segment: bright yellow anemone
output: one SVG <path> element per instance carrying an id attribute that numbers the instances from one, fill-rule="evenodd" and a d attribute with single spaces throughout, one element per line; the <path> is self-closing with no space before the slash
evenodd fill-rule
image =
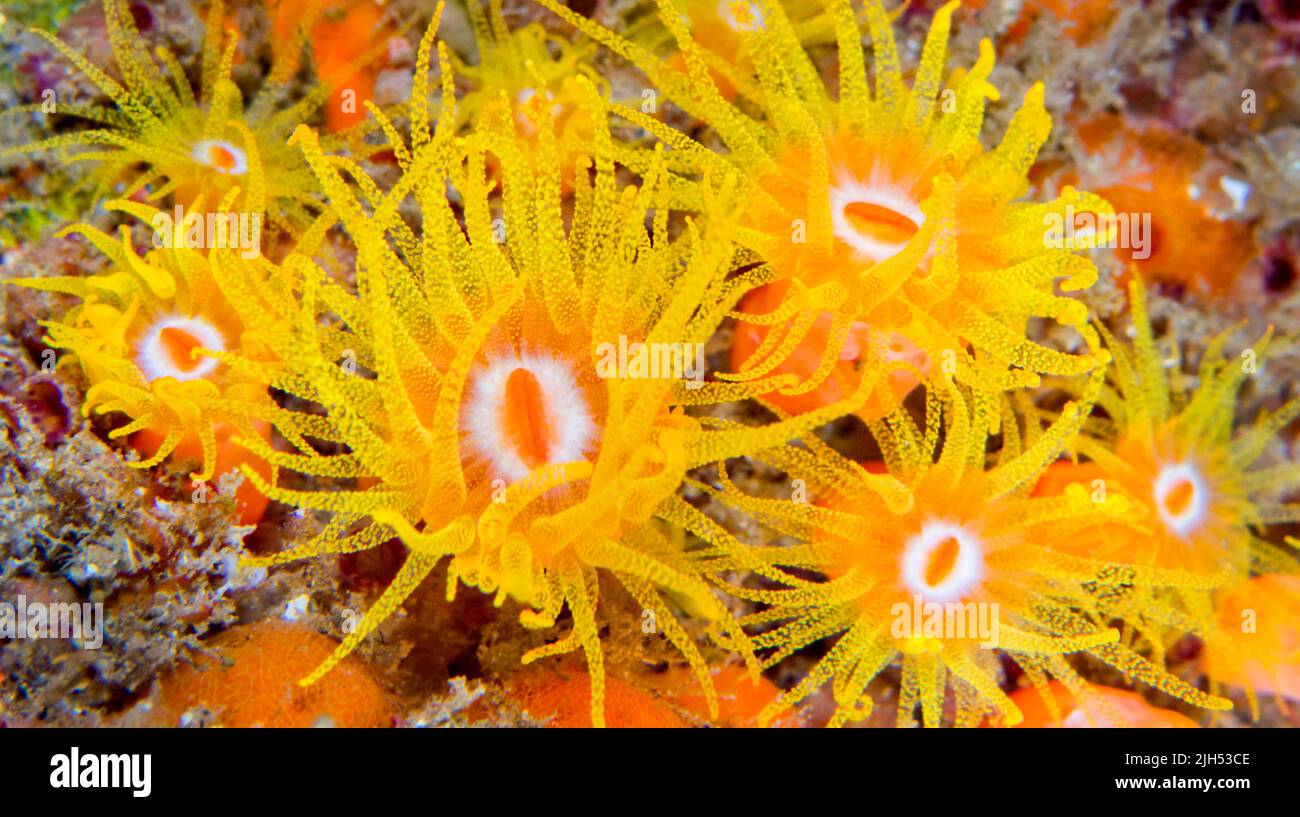
<path id="1" fill-rule="evenodd" d="M 1266 365 L 1281 343 L 1269 331 L 1237 356 L 1224 355 L 1235 330 L 1220 334 L 1206 345 L 1194 378 L 1168 364 L 1152 333 L 1142 280 L 1134 279 L 1128 288 L 1133 340 L 1122 340 L 1105 331 L 1105 342 L 1117 361 L 1097 402 L 1106 416 L 1092 419 L 1070 447 L 1083 461 L 1066 469 L 1067 479 L 1087 484 L 1089 490 L 1124 495 L 1131 504 L 1134 525 L 1106 529 L 1104 536 L 1060 544 L 1076 554 L 1204 575 L 1209 586 L 1168 591 L 1155 590 L 1108 600 L 1110 613 L 1125 620 L 1146 647 L 1162 660 L 1170 636 L 1192 633 L 1203 639 L 1221 667 L 1254 661 L 1290 663 L 1295 656 L 1268 649 L 1263 638 L 1245 637 L 1224 628 L 1222 609 L 1227 596 L 1246 594 L 1250 578 L 1276 576 L 1281 583 L 1300 574 L 1300 563 L 1293 549 L 1274 545 L 1263 536 L 1265 527 L 1300 521 L 1300 505 L 1285 499 L 1300 483 L 1300 467 L 1293 463 L 1262 463 L 1267 449 L 1300 413 L 1300 397 L 1293 396 L 1245 427 L 1237 419 L 1240 392 Z"/>
<path id="2" fill-rule="evenodd" d="M 813 501 L 760 499 L 742 494 L 725 477 L 715 494 L 801 543 L 790 547 L 748 548 L 683 501 L 677 504 L 672 518 L 712 543 L 715 569 L 753 572 L 777 588 L 724 583 L 728 592 L 764 606 L 742 619 L 768 668 L 823 638 L 834 642 L 803 678 L 762 713 L 765 720 L 830 684 L 836 706 L 832 726 L 865 719 L 872 711 L 871 681 L 895 663 L 902 666 L 897 725 L 915 725 L 918 707 L 925 726 L 975 726 L 988 716 L 1011 726 L 1021 721 L 1021 711 L 1002 689 L 1001 654 L 1012 659 L 1047 699 L 1049 679 L 1056 678 L 1081 697 L 1088 695 L 1087 684 L 1065 657 L 1083 653 L 1196 706 L 1225 710 L 1229 703 L 1192 687 L 1130 649 L 1110 624 L 1097 595 L 1130 593 L 1134 587 L 1208 587 L 1202 576 L 1074 556 L 1053 546 L 1056 542 L 1095 537 L 1098 524 L 1123 521 L 1128 503 L 1115 494 L 1100 501 L 1078 486 L 1054 498 L 1029 496 L 1035 480 L 1077 432 L 1103 380 L 1098 369 L 1080 403 L 1068 404 L 1048 429 L 1020 431 L 1013 420 L 1002 426 L 1003 443 L 992 464 L 985 465 L 991 409 L 986 398 L 942 383 L 933 387 L 924 432 L 902 411 L 880 421 L 873 430 L 884 451 L 887 473 L 875 475 L 810 438 L 806 448 L 782 447 L 758 455 L 792 475 Z M 945 715 L 945 698 L 954 702 L 953 715 Z M 807 578 L 808 570 L 824 575 L 824 579 Z"/>
<path id="3" fill-rule="evenodd" d="M 56 100 L 55 114 L 89 122 L 94 126 L 0 151 L 0 158 L 84 146 L 92 149 L 70 153 L 67 162 L 97 162 L 98 195 L 128 200 L 144 190 L 150 202 L 172 204 L 205 212 L 233 190 L 240 191 L 229 206 L 235 211 L 259 214 L 269 226 L 295 234 L 307 228 L 321 211 L 313 178 L 298 153 L 285 143 L 293 128 L 311 115 L 325 97 L 319 89 L 292 104 L 283 97 L 292 71 L 286 59 L 275 63 L 260 93 L 246 105 L 231 75 L 237 43 L 223 21 L 223 2 L 210 3 L 203 45 L 200 87 L 196 94 L 176 56 L 161 46 L 152 51 L 136 28 L 126 0 L 103 0 L 108 36 L 121 79 L 116 79 L 47 31 L 33 31 L 54 46 L 111 100 L 111 105 L 82 105 Z M 42 110 L 42 102 L 15 109 L 19 112 Z"/>
<path id="4" fill-rule="evenodd" d="M 740 87 L 742 100 L 733 105 L 723 97 L 710 75 L 708 60 L 668 0 L 658 0 L 664 25 L 672 31 L 689 69 L 685 76 L 633 43 L 573 13 L 556 0 L 537 0 L 642 69 L 666 97 L 713 130 L 727 149 L 718 153 L 636 109 L 614 105 L 614 112 L 653 133 L 671 148 L 673 167 L 688 177 L 729 167 L 741 176 L 743 209 L 737 240 L 765 265 L 750 273 L 750 284 L 784 282 L 788 288 L 779 307 L 762 314 L 737 313 L 741 320 L 776 328 L 731 378 L 756 383 L 778 373 L 824 314 L 833 318 L 817 369 L 800 384 L 781 387 L 785 395 L 810 392 L 831 375 L 850 335 L 864 328 L 902 335 L 927 355 L 934 370 L 981 389 L 1004 389 L 1037 384 L 1039 374 L 1080 374 L 1096 365 L 1092 354 L 1048 348 L 1027 338 L 1028 321 L 1038 316 L 1087 331 L 1085 306 L 1059 294 L 1088 287 L 1097 279 L 1094 264 L 1074 253 L 1093 239 L 1068 240 L 1060 227 L 1074 214 L 1111 212 L 1106 202 L 1069 188 L 1057 200 L 1041 203 L 1020 200 L 1028 190 L 1027 173 L 1051 127 L 1041 82 L 1032 87 L 996 149 L 985 150 L 980 141 L 985 101 L 999 96 L 988 80 L 995 61 L 991 44 L 982 42 L 978 63 L 943 80 L 944 53 L 955 1 L 937 11 L 910 89 L 906 85 L 888 17 L 879 0 L 866 3 L 874 56 L 875 90 L 869 91 L 859 26 L 848 0 L 832 0 L 827 8 L 835 23 L 839 69 L 838 96 L 826 86 L 778 1 L 731 5 L 751 21 L 736 32 L 755 61 L 756 76 Z M 871 356 L 862 365 L 878 374 L 885 361 Z M 678 190 L 686 207 L 694 194 L 685 182 Z"/>
<path id="5" fill-rule="evenodd" d="M 200 482 L 212 479 L 217 461 L 218 437 L 231 431 L 252 436 L 255 423 L 276 410 L 266 390 L 279 369 L 278 349 L 297 310 L 294 293 L 282 270 L 262 256 L 234 249 L 199 250 L 180 245 L 158 246 L 141 256 L 132 244 L 130 228 L 123 226 L 117 239 L 88 224 L 76 224 L 63 232 L 80 234 L 108 257 L 112 265 L 106 273 L 89 276 L 56 276 L 15 280 L 11 284 L 78 296 L 82 302 L 57 319 L 44 322 L 50 347 L 68 351 L 89 384 L 82 410 L 88 415 L 121 413 L 128 420 L 109 433 L 113 439 L 143 433 L 152 441 L 138 446 L 147 456 L 134 467 L 150 467 L 164 461 L 179 447 L 199 450 L 202 466 L 192 477 Z M 123 212 L 153 225 L 162 212 L 139 202 L 113 200 L 105 203 L 106 210 Z M 263 378 L 251 377 L 226 363 L 228 354 L 255 363 Z M 156 244 L 167 244 L 170 233 L 154 232 Z"/>
<path id="6" fill-rule="evenodd" d="M 520 622 L 534 629 L 556 628 L 566 607 L 571 621 L 562 637 L 525 655 L 525 662 L 581 649 L 590 668 L 592 722 L 603 724 L 604 664 L 597 616 L 603 576 L 614 577 L 689 661 L 712 701 L 713 692 L 702 653 L 674 614 L 679 608 L 706 622 L 718 643 L 744 648 L 744 638 L 678 541 L 656 517 L 691 467 L 738 453 L 751 442 L 774 444 L 848 409 L 847 404 L 757 432 L 708 431 L 678 407 L 702 387 L 675 366 L 649 370 L 635 347 L 696 350 L 714 331 L 726 309 L 719 292 L 732 253 L 725 178 L 707 211 L 672 227 L 662 162 L 636 187 L 619 187 L 610 161 L 583 162 L 569 209 L 561 193 L 554 123 L 536 112 L 537 148 L 524 144 L 508 103 L 487 105 L 472 136 L 455 138 L 456 110 L 445 105 L 434 129 L 421 105 L 413 112 L 410 142 L 392 142 L 404 175 L 386 192 L 353 166 L 349 185 L 306 127 L 295 135 L 358 251 L 355 295 L 332 282 L 307 257 L 293 256 L 285 264 L 304 272 L 303 338 L 289 366 L 298 376 L 282 387 L 324 409 L 277 422 L 287 438 L 303 441 L 292 454 L 249 443 L 278 467 L 328 482 L 312 491 L 255 481 L 272 499 L 331 514 L 320 537 L 255 562 L 267 564 L 374 547 L 398 534 L 410 552 L 396 578 L 334 655 L 303 682 L 319 679 L 392 613 L 441 560 L 449 559 L 449 593 L 460 583 L 526 605 Z M 421 46 L 413 99 L 426 99 L 432 28 Z M 584 82 L 597 140 L 610 139 L 599 93 Z M 314 330 L 316 316 L 335 315 L 345 328 L 340 336 L 323 336 Z M 403 222 L 398 208 L 413 197 L 423 220 L 418 234 Z M 444 45 L 437 44 L 446 101 L 452 76 Z M 487 172 L 490 155 L 501 167 L 500 196 Z M 321 454 L 307 438 L 334 444 Z"/>

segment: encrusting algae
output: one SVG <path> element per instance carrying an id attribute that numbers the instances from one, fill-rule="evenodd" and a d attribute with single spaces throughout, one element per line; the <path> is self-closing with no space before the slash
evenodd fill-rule
<path id="1" fill-rule="evenodd" d="M 62 297 L 40 323 L 60 376 L 85 385 L 81 409 L 137 469 L 191 462 L 196 485 L 239 473 L 239 523 L 261 526 L 240 561 L 246 576 L 375 551 L 393 564 L 361 618 L 329 638 L 298 618 L 316 602 L 304 591 L 277 623 L 251 613 L 194 630 L 236 664 L 170 672 L 162 685 L 167 719 L 189 719 L 215 701 L 233 723 L 383 725 L 401 716 L 363 644 L 381 627 L 432 626 L 395 615 L 435 572 L 447 597 L 407 605 L 408 613 L 474 589 L 492 623 L 458 621 L 497 696 L 555 725 L 845 725 L 869 722 L 888 687 L 897 726 L 1195 726 L 1231 709 L 1238 689 L 1258 720 L 1260 695 L 1300 699 L 1296 587 L 1297 466 L 1272 456 L 1280 436 L 1300 415 L 1300 397 L 1249 388 L 1293 343 L 1269 328 L 1238 359 L 1226 353 L 1239 328 L 1180 339 L 1199 369 L 1164 359 L 1136 269 L 1102 284 L 1128 283 L 1125 323 L 1088 308 L 1107 231 L 1061 229 L 1117 216 L 1113 203 L 1063 184 L 1057 199 L 1034 201 L 1029 180 L 1052 128 L 1043 82 L 1031 83 L 995 147 L 985 147 L 985 105 L 999 100 L 989 39 L 968 67 L 945 69 L 955 1 L 934 11 L 912 69 L 893 39 L 903 5 L 656 0 L 655 13 L 613 31 L 552 0 L 536 1 L 577 29 L 567 38 L 536 19 L 513 25 L 500 0 L 467 4 L 476 60 L 439 39 L 442 3 L 418 44 L 406 105 L 376 105 L 376 63 L 402 12 L 367 2 L 333 4 L 344 22 L 289 0 L 259 9 L 275 16 L 266 84 L 248 104 L 233 80 L 239 32 L 222 2 L 209 3 L 195 91 L 182 58 L 144 39 L 123 0 L 103 0 L 112 64 L 101 69 L 52 34 L 38 33 L 101 89 L 110 104 L 58 105 L 49 137 L 3 151 L 6 161 L 69 148 L 68 162 L 92 162 L 97 205 L 52 240 L 80 239 L 105 259 L 104 270 L 26 273 L 5 283 Z M 309 40 L 321 84 L 290 94 Z M 358 90 L 362 113 L 345 116 L 321 104 Z M 266 673 L 278 683 L 247 701 L 241 688 Z M 1053 179 L 1089 179 L 1053 155 Z M 632 68 L 650 80 L 639 100 L 627 91 Z"/>

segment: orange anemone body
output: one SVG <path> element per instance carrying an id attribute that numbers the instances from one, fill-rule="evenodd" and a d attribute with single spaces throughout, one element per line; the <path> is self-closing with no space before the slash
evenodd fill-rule
<path id="1" fill-rule="evenodd" d="M 716 717 L 710 717 L 707 701 L 693 675 L 686 667 L 674 666 L 648 680 L 651 685 L 665 694 L 676 704 L 700 720 L 716 727 L 735 728 L 754 728 L 760 725 L 760 714 L 780 696 L 780 689 L 765 676 L 760 676 L 756 682 L 744 665 L 729 664 L 709 670 L 717 696 L 718 711 Z M 792 707 L 780 713 L 769 725 L 778 728 L 794 728 L 803 723 Z"/>
<path id="2" fill-rule="evenodd" d="M 556 669 L 539 667 L 522 671 L 511 676 L 505 684 L 505 697 L 512 705 L 550 728 L 587 728 L 591 727 L 590 706 L 591 677 L 580 668 Z M 688 725 L 669 705 L 651 693 L 613 675 L 605 677 L 605 725 L 612 728 L 682 728 Z"/>
<path id="3" fill-rule="evenodd" d="M 274 3 L 273 44 L 278 56 L 295 64 L 303 35 L 311 44 L 317 75 L 329 91 L 329 98 L 324 108 L 327 130 L 338 133 L 366 120 L 367 112 L 364 103 L 373 99 L 377 68 L 375 50 L 393 31 L 386 18 L 387 12 L 384 4 L 370 0 L 333 0 L 324 4 L 305 0 L 282 0 Z M 304 25 L 307 32 L 299 32 Z"/>
<path id="4" fill-rule="evenodd" d="M 1121 436 L 1114 444 L 1114 463 L 1124 466 L 1107 468 L 1093 461 L 1054 463 L 1034 487 L 1035 495 L 1060 495 L 1068 484 L 1079 484 L 1090 493 L 1118 492 L 1132 502 L 1134 514 L 1144 521 L 1139 527 L 1115 523 L 1093 530 L 1092 535 L 1061 542 L 1059 549 L 1091 557 L 1183 571 L 1208 576 L 1223 570 L 1244 572 L 1249 556 L 1246 537 L 1240 523 L 1245 499 L 1234 492 L 1230 468 L 1223 453 L 1212 446 L 1199 446 L 1170 419 L 1157 428 L 1152 436 L 1140 432 Z"/>
<path id="5" fill-rule="evenodd" d="M 216 450 L 214 480 L 226 474 L 242 473 L 240 467 L 246 465 L 269 481 L 272 469 L 267 462 L 232 440 L 239 432 L 227 422 L 219 422 L 214 427 Z M 270 501 L 249 481 L 244 479 L 236 490 L 235 498 L 241 524 L 252 525 L 261 520 Z M 145 459 L 153 457 L 161 446 L 166 434 L 154 429 L 142 429 L 131 436 L 130 445 Z M 203 459 L 202 445 L 197 434 L 191 433 L 181 439 L 171 454 L 174 460 L 202 463 Z M 270 442 L 270 425 L 263 420 L 251 423 L 261 438 Z M 212 491 L 212 485 L 205 483 L 205 490 Z"/>
<path id="6" fill-rule="evenodd" d="M 831 374 L 814 390 L 798 394 L 787 395 L 778 390 L 762 395 L 763 399 L 792 415 L 802 414 L 849 398 L 858 386 L 860 362 L 873 342 L 882 348 L 881 355 L 886 361 L 906 363 L 906 367 L 890 370 L 887 383 L 893 401 L 886 401 L 873 392 L 858 413 L 868 420 L 880 420 L 890 409 L 891 404 L 901 402 L 929 373 L 929 358 L 903 335 L 896 333 L 886 336 L 872 332 L 866 324 L 859 322 L 854 327 Z M 804 382 L 816 371 L 831 329 L 831 315 L 825 314 L 818 317 L 804 339 L 784 361 L 772 370 L 773 374 L 793 374 Z M 735 326 L 731 350 L 732 368 L 739 370 L 747 359 L 761 346 L 771 329 L 767 326 L 739 321 Z M 777 309 L 788 286 L 788 282 L 774 282 L 751 291 L 741 300 L 740 309 L 746 313 L 763 314 Z M 789 328 L 789 320 L 783 326 Z"/>
<path id="7" fill-rule="evenodd" d="M 1300 575 L 1261 575 L 1234 585 L 1221 595 L 1218 609 L 1223 641 L 1206 643 L 1203 665 L 1210 676 L 1221 682 L 1293 700 L 1300 700 Z"/>
<path id="8" fill-rule="evenodd" d="M 363 102 L 373 100 L 377 70 L 373 59 L 367 62 L 366 56 L 392 32 L 385 22 L 385 7 L 370 0 L 346 3 L 337 16 L 328 14 L 312 28 L 310 39 L 319 77 L 324 85 L 330 89 L 330 97 L 324 108 L 328 130 L 332 132 L 342 131 L 366 120 L 368 114 Z"/>
<path id="9" fill-rule="evenodd" d="M 731 255 L 724 191 L 676 242 L 669 239 L 670 192 L 664 158 L 647 170 L 643 186 L 619 188 L 613 164 L 597 159 L 593 172 L 577 173 L 576 207 L 565 217 L 553 120 L 539 122 L 538 155 L 525 148 L 509 98 L 485 100 L 470 137 L 460 137 L 460 111 L 447 104 L 431 129 L 425 93 L 434 27 L 422 41 L 413 92 L 413 149 L 392 131 L 394 152 L 427 156 L 415 194 L 423 219 L 424 263 L 407 254 L 410 229 L 398 207 L 382 205 L 369 215 L 335 163 L 325 156 L 313 131 L 301 126 L 295 135 L 358 250 L 358 285 L 354 294 L 313 268 L 305 298 L 314 309 L 346 316 L 338 336 L 302 337 L 296 349 L 310 372 L 285 390 L 329 407 L 325 416 L 295 411 L 278 412 L 276 426 L 286 438 L 316 437 L 340 442 L 339 451 L 259 452 L 283 471 L 348 477 L 349 486 L 301 490 L 289 480 L 264 481 L 246 467 L 245 474 L 278 502 L 331 513 L 324 532 L 302 545 L 248 561 L 263 565 L 379 547 L 397 535 L 409 551 L 397 575 L 338 650 L 303 680 L 314 684 L 393 613 L 434 568 L 446 559 L 450 591 L 463 586 L 525 605 L 519 621 L 531 629 L 553 628 L 568 609 L 569 634 L 526 652 L 523 663 L 580 650 L 587 660 L 587 715 L 595 726 L 605 722 L 604 654 L 597 614 L 603 577 L 618 581 L 655 620 L 706 686 L 711 679 L 693 636 L 677 622 L 677 609 L 709 621 L 720 633 L 738 628 L 666 527 L 654 520 L 670 506 L 707 429 L 675 404 L 696 393 L 713 400 L 704 378 L 703 347 L 724 310 L 720 305 L 696 311 Z M 594 85 L 579 75 L 593 128 L 607 121 Z M 490 156 L 501 162 L 500 199 L 486 172 Z M 374 376 L 359 377 L 341 351 Z M 315 267 L 308 258 L 290 258 L 305 269 Z M 736 435 L 710 436 L 736 446 Z"/>

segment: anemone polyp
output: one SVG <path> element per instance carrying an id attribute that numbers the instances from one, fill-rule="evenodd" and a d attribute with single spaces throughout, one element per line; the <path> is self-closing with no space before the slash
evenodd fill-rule
<path id="1" fill-rule="evenodd" d="M 906 588 L 926 601 L 942 603 L 959 600 L 969 593 L 979 584 L 984 572 L 984 547 L 975 535 L 959 525 L 940 520 L 932 520 L 925 523 L 919 532 L 908 539 L 904 545 L 901 563 L 901 578 Z"/>
<path id="2" fill-rule="evenodd" d="M 559 358 L 525 353 L 517 358 L 513 357 L 492 361 L 471 375 L 470 393 L 465 405 L 463 426 L 467 432 L 467 443 L 474 453 L 486 461 L 494 475 L 512 482 L 521 479 L 540 466 L 578 461 L 584 458 L 596 436 L 596 428 L 585 394 L 570 366 Z"/>
<path id="3" fill-rule="evenodd" d="M 242 175 L 248 171 L 248 161 L 244 150 L 227 141 L 221 140 L 204 140 L 196 143 L 192 151 L 192 157 L 198 163 L 211 168 L 221 173 L 229 175 Z"/>
<path id="4" fill-rule="evenodd" d="M 898 253 L 919 230 L 925 221 L 925 217 L 917 203 L 903 191 L 889 186 L 866 183 L 851 177 L 843 177 L 830 188 L 832 227 L 835 237 L 850 247 L 859 255 L 872 262 L 881 262 Z"/>
<path id="5" fill-rule="evenodd" d="M 1179 537 L 1186 537 L 1194 533 L 1206 519 L 1209 511 L 1209 490 L 1203 476 L 1190 462 L 1180 462 L 1162 467 L 1153 485 L 1153 496 L 1160 518 L 1168 529 Z"/>
<path id="6" fill-rule="evenodd" d="M 196 380 L 210 375 L 219 366 L 219 360 L 194 354 L 197 349 L 225 351 L 225 339 L 216 327 L 202 317 L 189 317 L 171 316 L 159 320 L 152 324 L 142 337 L 137 357 L 140 370 L 150 382 L 169 376 L 180 381 Z"/>

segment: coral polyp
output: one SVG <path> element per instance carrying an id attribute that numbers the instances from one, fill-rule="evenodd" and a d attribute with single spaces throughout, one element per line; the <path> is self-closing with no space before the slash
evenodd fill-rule
<path id="1" fill-rule="evenodd" d="M 305 309 L 334 309 L 347 320 L 348 358 L 306 336 L 296 368 L 302 377 L 284 386 L 326 412 L 276 420 L 289 436 L 307 435 L 342 445 L 342 454 L 279 453 L 252 442 L 255 451 L 288 472 L 353 480 L 354 487 L 306 492 L 249 478 L 275 500 L 334 514 L 324 533 L 309 543 L 252 562 L 266 564 L 375 547 L 396 533 L 411 551 L 396 578 L 332 657 L 304 681 L 314 682 L 375 629 L 442 560 L 449 558 L 449 594 L 458 582 L 526 606 L 519 619 L 526 628 L 552 628 L 566 607 L 573 624 L 562 638 L 525 655 L 524 662 L 581 649 L 591 670 L 591 720 L 603 723 L 603 668 L 596 616 L 602 573 L 612 575 L 655 619 L 709 687 L 703 656 L 674 618 L 677 605 L 711 623 L 721 641 L 741 637 L 685 553 L 655 520 L 658 506 L 671 498 L 686 471 L 736 442 L 733 434 L 710 434 L 673 404 L 689 386 L 667 372 L 639 371 L 620 356 L 662 347 L 687 356 L 710 335 L 722 308 L 704 308 L 731 254 L 721 203 L 670 240 L 663 167 L 637 187 L 618 187 L 611 163 L 596 161 L 590 181 L 576 188 L 572 221 L 565 225 L 552 119 L 536 115 L 542 153 L 524 148 L 507 105 L 491 105 L 482 113 L 477 134 L 461 143 L 453 141 L 455 111 L 445 106 L 434 130 L 417 116 L 409 145 L 394 146 L 408 164 L 399 186 L 367 213 L 306 128 L 294 135 L 359 251 L 357 294 L 330 285 L 322 271 L 306 275 Z M 406 235 L 395 204 L 412 190 L 424 217 L 422 235 Z M 454 220 L 445 187 L 455 188 L 467 214 L 464 231 Z M 486 173 L 489 152 L 502 166 L 500 199 Z M 601 112 L 599 97 L 588 83 L 586 109 Z M 418 76 L 427 70 L 431 39 L 425 39 Z M 346 360 L 374 376 L 349 375 Z M 308 267 L 307 258 L 291 256 L 286 265 Z"/>
<path id="2" fill-rule="evenodd" d="M 513 29 L 506 22 L 500 0 L 490 0 L 485 9 L 481 0 L 472 0 L 467 5 L 478 54 L 477 62 L 471 65 L 450 55 L 456 76 L 468 83 L 471 89 L 456 101 L 457 116 L 462 124 L 475 121 L 487 106 L 504 97 L 512 111 L 521 149 L 538 151 L 540 136 L 537 116 L 552 120 L 562 150 L 558 158 L 564 192 L 570 192 L 577 156 L 571 153 L 572 147 L 592 138 L 593 134 L 583 78 L 607 93 L 604 79 L 588 65 L 592 44 L 568 42 L 536 23 Z M 490 156 L 491 168 L 496 172 L 496 156 Z"/>
<path id="3" fill-rule="evenodd" d="M 1170 370 L 1154 337 L 1147 313 L 1145 289 L 1139 278 L 1128 285 L 1133 341 L 1122 341 L 1107 333 L 1107 344 L 1117 359 L 1109 385 L 1098 399 L 1106 418 L 1096 418 L 1070 447 L 1084 458 L 1079 481 L 1130 498 L 1136 527 L 1109 529 L 1104 537 L 1061 546 L 1081 555 L 1126 561 L 1203 576 L 1206 586 L 1126 598 L 1115 609 L 1161 654 L 1168 645 L 1165 631 L 1194 632 L 1220 654 L 1242 648 L 1243 641 L 1222 625 L 1217 597 L 1254 576 L 1281 577 L 1300 574 L 1300 563 L 1292 549 L 1273 543 L 1259 534 L 1266 526 L 1293 523 L 1300 515 L 1300 506 L 1285 500 L 1300 480 L 1293 464 L 1260 464 L 1269 441 L 1300 414 L 1300 399 L 1292 398 L 1243 427 L 1236 423 L 1238 392 L 1275 354 L 1279 344 L 1269 331 L 1235 357 L 1224 355 L 1232 333 L 1222 333 L 1206 346 L 1192 388 L 1178 369 Z M 1292 657 L 1274 650 L 1262 652 L 1285 665 Z"/>
<path id="4" fill-rule="evenodd" d="M 266 383 L 223 364 L 222 355 L 238 355 L 274 371 L 278 362 L 275 333 L 289 330 L 283 310 L 290 297 L 288 288 L 276 286 L 273 266 L 263 258 L 247 259 L 239 251 L 166 248 L 139 255 L 126 226 L 118 240 L 86 223 L 67 228 L 69 233 L 78 233 L 109 257 L 111 267 L 106 273 L 92 276 L 54 276 L 13 280 L 11 284 L 74 295 L 82 301 L 59 320 L 44 323 L 50 347 L 70 353 L 66 360 L 81 369 L 88 387 L 82 409 L 85 414 L 123 415 L 129 420 L 110 431 L 110 438 L 130 437 L 146 457 L 134 465 L 145 469 L 162 462 L 179 450 L 198 454 L 199 468 L 191 476 L 197 483 L 211 480 L 217 471 L 219 436 L 228 438 L 233 430 L 246 435 L 257 434 L 272 406 Z M 109 200 L 104 207 L 152 222 L 161 212 L 144 204 Z"/>

